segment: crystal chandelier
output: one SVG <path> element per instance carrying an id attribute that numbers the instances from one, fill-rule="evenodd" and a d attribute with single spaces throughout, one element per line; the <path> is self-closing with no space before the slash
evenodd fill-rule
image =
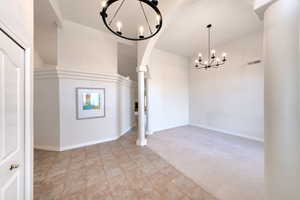
<path id="1" fill-rule="evenodd" d="M 215 50 L 211 48 L 211 31 L 212 25 L 210 24 L 205 27 L 208 29 L 208 56 L 207 60 L 203 60 L 203 57 L 201 53 L 199 53 L 198 57 L 199 58 L 195 60 L 195 67 L 199 69 L 207 69 L 205 70 L 212 68 L 218 68 L 225 64 L 225 63 L 227 60 L 227 54 L 225 53 L 223 53 L 221 58 L 219 57 L 217 57 L 216 52 Z"/>
<path id="2" fill-rule="evenodd" d="M 145 31 L 145 28 L 142 26 L 139 27 L 137 37 L 132 37 L 128 36 L 128 32 L 127 34 L 123 32 L 122 33 L 122 29 L 123 25 L 121 21 L 115 21 L 116 18 L 119 12 L 122 8 L 126 0 L 104 0 L 102 3 L 102 9 L 100 13 L 100 15 L 102 18 L 103 22 L 107 29 L 111 31 L 115 35 L 124 39 L 136 41 L 145 40 L 149 39 L 153 37 L 161 30 L 162 26 L 162 16 L 160 11 L 157 6 L 158 6 L 158 4 L 159 0 L 136 0 L 137 4 L 138 3 L 145 20 L 146 23 L 148 27 L 147 26 L 148 31 Z M 118 6 L 113 15 L 109 18 L 107 10 L 108 10 L 110 6 L 118 2 L 120 2 L 119 6 Z M 145 11 L 145 6 L 148 6 L 154 13 L 155 11 L 156 19 L 150 20 Z M 157 23 L 154 25 L 149 22 L 154 21 Z"/>

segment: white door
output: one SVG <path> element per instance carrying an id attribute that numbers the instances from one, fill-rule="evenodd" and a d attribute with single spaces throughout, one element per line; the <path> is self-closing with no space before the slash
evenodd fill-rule
<path id="1" fill-rule="evenodd" d="M 20 47 L 11 39 L 0 30 L 0 200 L 24 200 L 24 120 L 24 76 L 25 54 L 24 50 Z"/>

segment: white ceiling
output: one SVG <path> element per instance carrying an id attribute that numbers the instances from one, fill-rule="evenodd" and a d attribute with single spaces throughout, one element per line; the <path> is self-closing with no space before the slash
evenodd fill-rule
<path id="1" fill-rule="evenodd" d="M 210 23 L 213 24 L 213 41 L 214 45 L 224 43 L 247 34 L 258 30 L 262 28 L 262 23 L 253 11 L 253 0 L 185 0 L 184 5 L 173 18 L 166 28 L 165 32 L 160 37 L 157 46 L 158 48 L 186 56 L 191 56 L 196 53 L 199 49 L 204 49 L 207 45 L 207 34 L 206 25 Z M 102 0 L 57 0 L 64 19 L 67 19 L 108 33 L 99 15 Z M 116 20 L 121 20 L 123 23 L 123 32 L 136 33 L 139 26 L 142 25 L 146 26 L 145 21 L 136 0 L 126 0 Z M 161 5 L 168 2 L 171 3 L 175 0 L 161 0 Z M 121 2 L 120 0 L 109 12 L 114 11 Z M 152 20 L 156 18 L 150 15 L 150 10 L 145 9 Z M 45 15 L 45 13 L 37 13 L 38 18 Z M 38 0 L 37 2 L 42 2 L 47 0 Z M 43 9 L 38 9 L 43 12 Z"/>
<path id="2" fill-rule="evenodd" d="M 254 12 L 253 9 L 253 0 L 190 0 L 189 4 L 182 8 L 178 14 L 173 19 L 167 27 L 165 32 L 160 36 L 157 46 L 158 48 L 186 56 L 191 56 L 201 49 L 207 48 L 207 33 L 206 24 L 213 24 L 212 36 L 214 45 L 225 43 L 234 39 L 258 30 L 262 28 L 262 23 Z"/>

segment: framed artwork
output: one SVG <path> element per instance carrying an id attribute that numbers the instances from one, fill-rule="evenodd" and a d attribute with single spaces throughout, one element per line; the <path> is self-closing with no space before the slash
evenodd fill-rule
<path id="1" fill-rule="evenodd" d="M 77 116 L 77 120 L 87 119 L 100 118 L 104 118 L 105 116 L 105 89 L 103 88 L 76 88 L 76 96 Z"/>

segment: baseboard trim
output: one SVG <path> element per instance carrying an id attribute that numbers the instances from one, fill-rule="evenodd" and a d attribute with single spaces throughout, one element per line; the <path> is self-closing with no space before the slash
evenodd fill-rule
<path id="1" fill-rule="evenodd" d="M 34 149 L 38 150 L 53 151 L 58 151 L 59 152 L 60 151 L 60 147 L 51 146 L 43 145 L 36 145 L 35 144 Z"/>
<path id="2" fill-rule="evenodd" d="M 161 129 L 157 129 L 152 131 L 152 134 L 156 134 L 155 133 L 168 130 L 181 127 L 191 125 L 187 123 L 184 123 L 184 124 L 173 126 L 168 127 Z"/>
<path id="3" fill-rule="evenodd" d="M 134 126 L 121 133 L 121 135 L 115 137 L 98 140 L 84 143 L 73 145 L 71 145 L 63 147 L 58 147 L 42 145 L 36 145 L 35 144 L 34 149 L 40 150 L 51 151 L 55 151 L 60 152 L 75 149 L 89 146 L 103 143 L 108 142 L 114 141 L 118 139 L 122 136 L 129 132 L 130 131 L 134 128 Z"/>
<path id="4" fill-rule="evenodd" d="M 246 139 L 255 141 L 259 142 L 264 143 L 264 140 L 260 138 L 244 135 L 228 131 L 221 129 L 211 127 L 203 125 L 195 124 L 190 124 L 190 126 L 193 126 L 205 129 L 214 131 L 229 135 L 238 137 Z"/>
<path id="5" fill-rule="evenodd" d="M 108 138 L 95 141 L 84 143 L 79 144 L 75 145 L 73 145 L 62 147 L 61 146 L 60 151 L 64 151 L 80 148 L 89 146 L 98 144 L 108 142 L 114 141 L 120 138 L 119 137 L 119 136 L 116 137 Z"/>
<path id="6" fill-rule="evenodd" d="M 131 127 L 121 133 L 120 137 L 131 131 L 131 130 L 135 128 L 135 126 L 133 124 Z"/>

